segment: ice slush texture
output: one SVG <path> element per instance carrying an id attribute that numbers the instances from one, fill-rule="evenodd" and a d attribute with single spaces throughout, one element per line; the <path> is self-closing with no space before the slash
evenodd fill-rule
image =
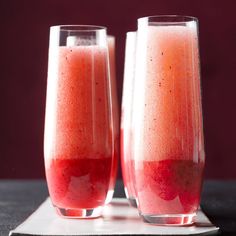
<path id="1" fill-rule="evenodd" d="M 102 158 L 101 157 L 94 159 L 54 159 L 51 161 L 50 168 L 46 169 L 46 174 L 48 182 L 49 191 L 53 204 L 60 208 L 79 209 L 92 209 L 104 205 L 109 188 L 109 184 L 111 167 L 111 158 Z"/>
<path id="2" fill-rule="evenodd" d="M 108 86 L 108 76 L 106 56 L 106 49 L 96 46 L 75 46 L 73 47 L 59 47 L 49 56 L 49 66 L 47 98 L 45 136 L 45 159 L 57 158 L 64 159 L 93 158 L 100 158 L 101 155 L 104 158 L 112 156 L 112 134 L 110 118 Z"/>
<path id="3" fill-rule="evenodd" d="M 50 48 L 49 61 L 46 114 L 45 133 L 45 142 L 44 146 L 46 174 L 50 195 L 54 205 L 61 208 L 70 208 L 74 209 L 83 208 L 94 208 L 104 205 L 111 181 L 115 179 L 114 172 L 112 168 L 114 143 L 112 124 L 112 117 L 111 106 L 109 96 L 107 49 L 100 46 L 63 46 L 61 47 Z"/>
<path id="4" fill-rule="evenodd" d="M 195 23 L 187 26 L 178 25 L 152 25 L 145 28 L 146 31 L 142 34 L 142 29 L 139 27 L 138 38 L 138 43 L 137 60 L 135 82 L 135 107 L 134 116 L 135 127 L 134 131 L 135 147 L 134 163 L 135 169 L 136 192 L 138 196 L 138 202 L 140 211 L 144 214 L 151 215 L 174 214 L 191 214 L 196 212 L 199 202 L 201 190 L 202 174 L 204 163 L 204 153 L 202 120 L 199 65 L 198 37 Z"/>
<path id="5" fill-rule="evenodd" d="M 199 205 L 200 199 L 203 168 L 203 163 L 195 163 L 189 160 L 164 160 L 160 161 L 144 161 L 140 163 L 136 163 L 137 168 L 136 171 L 136 188 L 138 195 L 139 206 L 143 214 L 151 215 L 154 214 L 190 214 L 196 212 Z"/>
<path id="6" fill-rule="evenodd" d="M 202 118 L 201 110 L 200 91 L 199 57 L 198 46 L 197 33 L 195 25 L 191 27 L 179 26 L 148 26 L 146 42 L 147 47 L 136 56 L 140 57 L 143 53 L 145 61 L 142 58 L 138 59 L 137 72 L 136 80 L 138 84 L 136 96 L 136 106 L 140 106 L 139 107 L 133 117 L 139 116 L 139 122 L 136 126 L 137 129 L 136 136 L 141 136 L 136 145 L 137 151 L 136 158 L 148 160 L 181 159 L 199 161 L 199 155 L 203 155 Z"/>

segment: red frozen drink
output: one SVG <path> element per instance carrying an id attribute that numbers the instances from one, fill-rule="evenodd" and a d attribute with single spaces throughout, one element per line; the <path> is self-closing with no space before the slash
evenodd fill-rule
<path id="1" fill-rule="evenodd" d="M 139 20 L 137 56 L 137 67 L 135 94 L 136 104 L 134 116 L 135 122 L 135 155 L 134 159 L 136 187 L 140 213 L 146 221 L 159 224 L 188 224 L 193 222 L 200 200 L 203 166 L 204 168 L 204 152 L 200 86 L 199 60 L 197 26 L 195 20 L 191 18 L 185 22 L 185 18 L 177 19 L 173 17 L 165 18 L 151 17 Z M 147 20 L 150 20 L 147 27 Z"/>
<path id="2" fill-rule="evenodd" d="M 61 215 L 72 217 L 94 217 L 100 215 L 100 209 L 105 203 L 109 190 L 110 181 L 112 176 L 113 148 L 113 136 L 111 124 L 111 105 L 109 89 L 108 53 L 106 45 L 96 45 L 93 40 L 86 35 L 83 39 L 72 36 L 68 36 L 66 46 L 50 46 L 49 57 L 45 133 L 45 162 L 46 174 L 49 191 L 53 204 Z"/>

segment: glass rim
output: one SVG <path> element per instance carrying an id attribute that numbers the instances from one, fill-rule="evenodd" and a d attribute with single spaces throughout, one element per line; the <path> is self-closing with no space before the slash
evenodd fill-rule
<path id="1" fill-rule="evenodd" d="M 107 34 L 107 37 L 111 39 L 115 39 L 115 36 L 110 34 Z"/>
<path id="2" fill-rule="evenodd" d="M 136 31 L 129 31 L 125 33 L 127 34 L 125 35 L 130 35 L 135 34 L 138 32 Z"/>
<path id="3" fill-rule="evenodd" d="M 198 22 L 198 18 L 193 16 L 181 15 L 150 15 L 152 16 L 147 16 L 139 18 L 138 17 L 138 22 L 142 21 L 146 21 L 151 23 L 168 24 L 189 23 L 187 22 Z"/>
<path id="4" fill-rule="evenodd" d="M 94 32 L 102 30 L 106 30 L 105 31 L 108 29 L 104 26 L 92 25 L 87 25 L 77 24 L 79 25 L 73 24 L 75 25 L 72 24 L 68 25 L 56 25 L 50 26 L 50 29 L 57 29 L 57 27 L 60 31 L 71 32 Z"/>

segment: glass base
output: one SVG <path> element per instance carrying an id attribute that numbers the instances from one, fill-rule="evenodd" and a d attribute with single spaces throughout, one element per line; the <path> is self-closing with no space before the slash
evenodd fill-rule
<path id="1" fill-rule="evenodd" d="M 125 195 L 129 202 L 129 204 L 133 207 L 137 208 L 137 203 L 135 197 L 129 195 L 128 192 L 128 191 L 126 187 L 124 187 Z"/>
<path id="2" fill-rule="evenodd" d="M 54 206 L 58 215 L 64 218 L 79 218 L 83 219 L 90 218 L 96 218 L 101 216 L 102 211 L 103 207 L 101 206 L 98 207 L 93 209 L 67 209 L 56 207 Z"/>
<path id="3" fill-rule="evenodd" d="M 137 203 L 135 198 L 133 197 L 129 197 L 128 200 L 130 205 L 133 207 L 137 208 Z"/>
<path id="4" fill-rule="evenodd" d="M 186 225 L 190 225 L 194 223 L 195 222 L 196 214 L 197 213 L 189 214 L 173 214 L 155 215 L 148 215 L 140 213 L 141 218 L 145 221 L 143 222 L 145 222 L 158 225 L 179 226 Z"/>
<path id="5" fill-rule="evenodd" d="M 113 197 L 114 192 L 113 188 L 112 190 L 109 190 L 107 194 L 106 201 L 105 199 L 105 204 L 109 204 L 111 201 Z"/>

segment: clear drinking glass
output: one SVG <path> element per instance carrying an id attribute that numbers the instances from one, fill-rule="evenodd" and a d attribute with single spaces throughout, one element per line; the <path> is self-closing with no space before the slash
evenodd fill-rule
<path id="1" fill-rule="evenodd" d="M 100 216 L 102 208 L 109 194 L 110 182 L 112 178 L 112 165 L 114 157 L 114 143 L 111 98 L 110 80 L 107 39 L 106 28 L 98 26 L 69 25 L 67 26 L 53 26 L 50 30 L 50 36 L 47 93 L 44 146 L 45 166 L 47 182 L 51 199 L 53 204 L 59 215 L 66 217 L 87 218 Z"/>
<path id="2" fill-rule="evenodd" d="M 145 221 L 156 224 L 184 225 L 193 223 L 199 205 L 205 156 L 204 149 L 200 82 L 200 71 L 198 37 L 198 23 L 196 18 L 184 16 L 153 16 L 138 19 L 136 63 L 134 94 L 134 110 L 133 114 L 134 128 L 134 137 L 135 183 L 139 212 Z"/>
<path id="3" fill-rule="evenodd" d="M 116 77 L 115 52 L 115 37 L 111 35 L 108 35 L 107 40 L 108 44 L 109 60 L 110 73 L 111 91 L 111 99 L 112 109 L 113 125 L 114 145 L 114 155 L 112 167 L 112 171 L 109 190 L 110 190 L 106 200 L 106 204 L 108 204 L 112 199 L 114 191 L 116 180 L 118 164 L 119 154 L 119 144 L 120 146 L 119 137 L 119 110 L 118 103 L 117 88 Z"/>
<path id="4" fill-rule="evenodd" d="M 134 168 L 133 163 L 134 165 L 133 158 L 133 145 L 132 138 L 133 134 L 132 127 L 133 93 L 134 78 L 135 62 L 136 40 L 136 32 L 128 32 L 126 35 L 125 61 L 124 71 L 123 90 L 122 104 L 121 123 L 121 159 L 122 173 L 124 185 L 125 193 L 127 198 L 132 206 L 137 207 L 136 200 L 135 201 L 136 196 L 134 186 Z"/>

